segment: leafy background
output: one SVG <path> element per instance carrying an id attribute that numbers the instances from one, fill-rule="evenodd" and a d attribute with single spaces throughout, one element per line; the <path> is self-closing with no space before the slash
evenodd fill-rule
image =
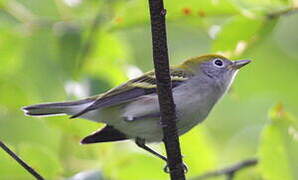
<path id="1" fill-rule="evenodd" d="M 152 180 L 167 179 L 168 175 L 164 174 L 162 170 L 164 163 L 139 149 L 131 142 L 110 143 L 81 146 L 78 141 L 82 138 L 103 125 L 79 119 L 70 120 L 66 117 L 32 118 L 24 116 L 20 109 L 22 106 L 41 102 L 71 100 L 99 93 L 115 86 L 152 68 L 151 38 L 148 5 L 147 1 L 133 0 L 42 0 L 0 0 L 0 138 L 47 179 L 82 179 L 90 176 L 96 179 L 123 180 Z M 193 179 L 206 172 L 224 167 L 251 157 L 256 157 L 260 160 L 257 166 L 239 171 L 234 179 L 249 180 L 270 179 L 298 180 L 298 128 L 297 115 L 298 97 L 297 93 L 298 87 L 297 79 L 298 75 L 298 14 L 294 14 L 298 6 L 298 0 L 189 0 L 185 1 L 175 0 L 166 0 L 168 39 L 171 63 L 176 64 L 189 57 L 207 53 L 222 53 L 233 59 L 252 59 L 253 63 L 241 70 L 230 92 L 219 102 L 205 122 L 182 137 L 181 141 L 184 160 L 189 166 L 187 177 Z M 0 179 L 31 179 L 33 178 L 1 150 L 0 155 Z M 156 144 L 152 147 L 164 152 L 162 145 Z"/>

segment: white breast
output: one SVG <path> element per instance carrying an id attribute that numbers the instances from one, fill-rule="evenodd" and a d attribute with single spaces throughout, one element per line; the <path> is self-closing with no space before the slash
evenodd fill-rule
<path id="1" fill-rule="evenodd" d="M 203 82 L 202 80 L 200 86 L 195 86 L 195 83 L 190 83 L 180 87 L 186 89 L 182 90 L 177 89 L 174 93 L 174 98 L 176 103 L 178 120 L 177 124 L 179 135 L 184 134 L 196 125 L 204 120 L 207 116 L 212 108 L 224 92 L 223 92 L 214 85 L 208 83 L 202 84 Z"/>

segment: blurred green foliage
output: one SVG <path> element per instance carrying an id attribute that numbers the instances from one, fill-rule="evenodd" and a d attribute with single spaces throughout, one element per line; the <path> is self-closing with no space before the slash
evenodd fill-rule
<path id="1" fill-rule="evenodd" d="M 129 78 L 152 68 L 151 40 L 148 5 L 146 1 L 134 0 L 42 0 L 0 0 L 0 138 L 38 171 L 48 179 L 63 179 L 77 175 L 72 179 L 84 177 L 89 178 L 117 180 L 152 180 L 167 179 L 168 175 L 163 173 L 163 162 L 140 150 L 131 142 L 109 143 L 84 146 L 79 145 L 80 139 L 103 125 L 78 119 L 70 120 L 66 117 L 33 118 L 24 116 L 20 109 L 22 106 L 41 102 L 69 100 L 96 94 L 118 85 Z M 168 40 L 171 63 L 176 64 L 188 57 L 197 56 L 204 53 L 214 53 L 221 52 L 234 59 L 249 58 L 254 62 L 240 71 L 231 90 L 218 104 L 205 122 L 192 130 L 181 138 L 182 150 L 185 156 L 184 160 L 189 166 L 188 177 L 195 177 L 206 172 L 227 166 L 250 157 L 257 157 L 261 160 L 258 166 L 239 171 L 234 178 L 243 180 L 260 179 L 278 179 L 293 180 L 298 179 L 297 169 L 298 135 L 297 109 L 298 105 L 297 89 L 298 63 L 298 14 L 286 12 L 297 9 L 298 0 L 190 0 L 186 1 L 176 0 L 164 0 L 167 11 Z M 9 179 L 13 180 L 32 179 L 32 177 L 6 154 L 0 149 L 0 179 Z M 152 145 L 162 152 L 161 145 Z M 285 111 L 281 105 L 274 106 L 280 102 L 285 105 Z"/>

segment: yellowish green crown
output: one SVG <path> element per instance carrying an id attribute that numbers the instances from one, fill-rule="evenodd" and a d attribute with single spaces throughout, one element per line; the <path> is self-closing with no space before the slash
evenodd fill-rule
<path id="1" fill-rule="evenodd" d="M 193 68 L 197 67 L 199 65 L 204 62 L 209 61 L 211 61 L 217 58 L 223 59 L 227 59 L 227 58 L 221 55 L 215 54 L 208 54 L 200 56 L 190 58 L 186 60 L 181 64 L 177 67 L 179 68 L 186 69 L 190 71 L 193 71 Z"/>

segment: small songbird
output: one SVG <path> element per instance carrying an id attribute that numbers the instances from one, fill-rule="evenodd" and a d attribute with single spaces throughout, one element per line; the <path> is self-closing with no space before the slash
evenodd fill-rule
<path id="1" fill-rule="evenodd" d="M 84 144 L 118 141 L 129 139 L 133 139 L 138 146 L 160 158 L 167 161 L 166 157 L 149 148 L 146 143 L 163 141 L 163 136 L 162 127 L 160 121 L 160 114 L 158 98 L 156 90 L 156 79 L 154 71 L 150 71 L 137 78 L 131 80 L 100 95 L 76 101 L 40 104 L 24 107 L 25 114 L 31 116 L 42 116 L 67 114 L 74 118 L 78 117 L 106 124 L 105 127 L 86 137 L 80 142 Z M 235 76 L 240 68 L 250 63 L 250 60 L 231 61 L 222 56 L 211 54 L 188 59 L 181 64 L 170 68 L 170 72 L 173 96 L 176 107 L 177 124 L 178 134 L 180 135 L 184 134 L 206 118 L 212 108 L 228 89 L 233 81 Z"/>

